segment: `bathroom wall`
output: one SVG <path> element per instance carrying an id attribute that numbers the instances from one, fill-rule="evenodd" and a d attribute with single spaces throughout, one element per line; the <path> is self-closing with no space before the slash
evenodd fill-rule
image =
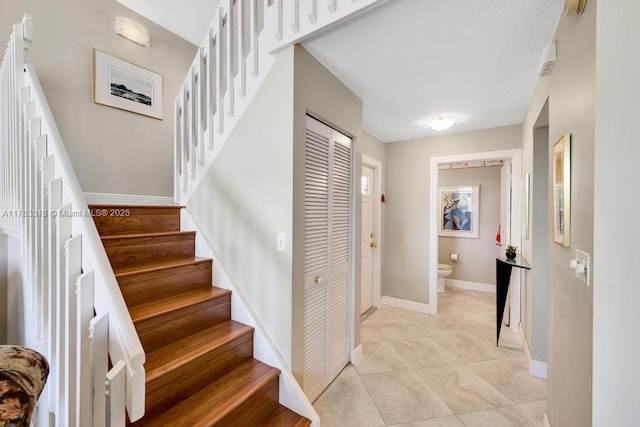
<path id="1" fill-rule="evenodd" d="M 479 238 L 446 237 L 440 236 L 438 240 L 438 262 L 449 264 L 453 266 L 453 272 L 448 279 L 489 284 L 495 286 L 495 257 L 498 252 L 498 248 L 495 244 L 495 238 L 500 220 L 500 208 L 501 166 L 493 166 L 489 167 L 445 170 L 440 171 L 439 183 L 441 187 L 449 186 L 480 185 L 479 198 L 480 203 L 479 212 Z M 450 253 L 457 253 L 459 257 L 457 263 L 450 260 Z"/>
<path id="2" fill-rule="evenodd" d="M 484 152 L 520 148 L 522 135 L 520 124 L 503 127 L 424 138 L 386 144 L 386 199 L 385 210 L 386 216 L 385 231 L 386 247 L 393 249 L 385 252 L 383 263 L 383 295 L 428 304 L 429 264 L 429 215 L 430 161 L 431 157 Z"/>

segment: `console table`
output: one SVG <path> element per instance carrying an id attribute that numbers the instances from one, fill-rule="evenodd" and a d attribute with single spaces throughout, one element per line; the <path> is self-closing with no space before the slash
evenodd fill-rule
<path id="1" fill-rule="evenodd" d="M 496 258 L 496 311 L 497 317 L 496 331 L 497 335 L 496 340 L 496 347 L 498 344 L 503 317 L 510 281 L 512 269 L 514 267 L 530 270 L 531 267 L 520 255 L 513 259 L 507 258 L 503 255 Z"/>

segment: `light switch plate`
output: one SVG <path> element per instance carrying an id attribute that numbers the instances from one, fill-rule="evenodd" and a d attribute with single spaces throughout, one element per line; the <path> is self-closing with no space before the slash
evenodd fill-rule
<path id="1" fill-rule="evenodd" d="M 277 251 L 281 252 L 285 252 L 286 250 L 286 234 L 284 233 L 277 233 Z"/>
<path id="2" fill-rule="evenodd" d="M 591 270 L 590 261 L 590 255 L 585 252 L 580 250 L 576 250 L 575 255 L 575 259 L 578 265 L 584 265 L 584 272 L 580 272 L 578 267 L 575 272 L 575 277 L 582 281 L 586 286 L 590 286 L 590 268 Z"/>

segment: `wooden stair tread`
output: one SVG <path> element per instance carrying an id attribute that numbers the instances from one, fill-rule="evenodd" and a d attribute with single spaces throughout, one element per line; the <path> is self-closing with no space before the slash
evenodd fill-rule
<path id="1" fill-rule="evenodd" d="M 200 263 L 209 262 L 211 258 L 191 257 L 184 257 L 186 258 L 168 259 L 169 260 L 162 259 L 147 263 L 143 263 L 133 266 L 122 267 L 114 270 L 116 278 L 124 277 L 135 274 L 169 269 L 191 265 L 195 265 Z"/>
<path id="2" fill-rule="evenodd" d="M 129 307 L 130 314 L 134 323 L 139 321 L 148 319 L 169 312 L 209 300 L 213 300 L 217 298 L 229 295 L 231 291 L 214 287 L 207 287 L 205 288 L 190 290 L 179 294 L 157 299 L 137 306 Z"/>
<path id="3" fill-rule="evenodd" d="M 252 327 L 230 320 L 213 325 L 214 326 L 195 334 L 185 336 L 178 340 L 147 354 L 147 361 L 145 365 L 146 373 L 146 381 L 148 382 L 177 368 L 184 365 L 197 357 L 223 345 L 243 335 L 253 331 Z"/>
<path id="4" fill-rule="evenodd" d="M 210 426 L 219 421 L 249 398 L 258 390 L 278 377 L 280 371 L 254 359 L 237 367 L 211 384 L 188 397 L 177 405 L 167 408 L 166 412 L 155 414 L 150 414 L 142 420 L 145 427 L 156 426 L 181 425 L 198 426 Z"/>
<path id="5" fill-rule="evenodd" d="M 104 241 L 109 241 L 130 239 L 149 238 L 167 237 L 171 236 L 188 235 L 195 235 L 196 231 L 165 231 L 161 232 L 145 233 L 132 234 L 101 235 L 101 239 Z"/>
<path id="6" fill-rule="evenodd" d="M 311 425 L 311 421 L 282 405 L 279 405 L 277 409 L 259 426 L 264 427 L 279 427 L 283 426 L 300 427 L 307 427 Z"/>

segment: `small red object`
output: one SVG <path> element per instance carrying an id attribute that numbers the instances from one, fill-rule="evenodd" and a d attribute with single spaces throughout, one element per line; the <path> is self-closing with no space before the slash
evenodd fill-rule
<path id="1" fill-rule="evenodd" d="M 497 245 L 501 245 L 501 226 L 500 224 L 496 235 L 496 243 Z"/>

